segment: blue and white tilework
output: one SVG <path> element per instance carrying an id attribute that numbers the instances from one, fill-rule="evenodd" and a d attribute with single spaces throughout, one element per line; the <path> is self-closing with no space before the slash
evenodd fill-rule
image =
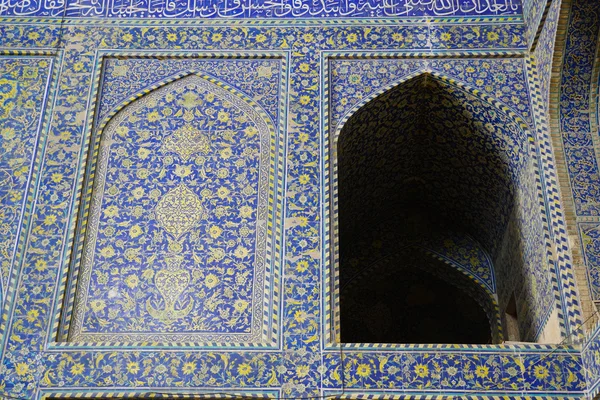
<path id="1" fill-rule="evenodd" d="M 577 1 L 570 5 L 570 13 L 565 41 L 559 98 L 558 121 L 570 183 L 576 217 L 582 220 L 577 229 L 580 235 L 582 249 L 588 272 L 588 279 L 592 298 L 596 301 L 600 299 L 600 281 L 597 256 L 598 240 L 594 226 L 598 224 L 600 213 L 600 193 L 597 151 L 598 141 L 597 132 L 593 132 L 594 106 L 592 88 L 594 88 L 593 73 L 597 51 L 600 22 L 600 11 L 594 1 Z"/>
<path id="2" fill-rule="evenodd" d="M 44 140 L 42 129 L 46 99 L 51 77 L 52 57 L 0 57 L 0 119 L 2 123 L 0 130 L 0 281 L 0 299 L 4 300 L 7 294 L 8 282 L 13 266 L 19 261 L 18 242 L 20 230 L 26 229 L 31 205 L 28 201 L 30 181 L 32 177 L 34 160 L 38 143 Z M 33 308 L 31 314 L 37 313 Z"/>
<path id="3" fill-rule="evenodd" d="M 425 118 L 437 126 L 461 113 L 465 120 L 430 138 L 464 145 L 449 155 L 473 162 L 484 173 L 471 177 L 482 190 L 473 203 L 459 196 L 454 208 L 475 228 L 473 236 L 454 235 L 453 242 L 432 240 L 425 249 L 497 296 L 500 309 L 516 287 L 522 310 L 521 330 L 527 340 L 536 341 L 551 323 L 557 324 L 559 342 L 583 323 L 568 261 L 554 259 L 554 247 L 569 255 L 569 246 L 550 233 L 564 228 L 546 208 L 559 207 L 554 199 L 544 200 L 545 189 L 556 190 L 544 177 L 554 171 L 540 152 L 538 112 L 533 112 L 528 48 L 531 32 L 521 19 L 536 20 L 544 2 L 490 1 L 238 2 L 0 1 L 0 80 L 0 98 L 22 99 L 24 112 L 1 117 L 2 143 L 9 160 L 24 159 L 9 176 L 21 195 L 13 201 L 23 222 L 5 230 L 14 245 L 19 228 L 22 246 L 11 247 L 16 268 L 2 268 L 7 294 L 0 323 L 0 396 L 20 399 L 151 396 L 158 393 L 295 399 L 334 395 L 344 398 L 392 398 L 430 396 L 585 398 L 597 381 L 596 335 L 583 350 L 570 344 L 452 345 L 344 344 L 335 343 L 335 277 L 332 213 L 326 210 L 335 200 L 331 187 L 329 140 L 361 106 L 399 85 L 431 78 L 439 88 Z M 595 217 L 594 154 L 590 134 L 583 135 L 577 97 L 566 89 L 564 101 L 565 147 L 581 215 Z M 594 59 L 573 29 L 573 57 L 566 59 L 565 83 L 578 82 Z M 435 171 L 444 172 L 450 146 L 434 145 L 429 158 Z M 537 56 L 538 79 L 547 93 L 550 60 Z M 588 238 L 588 260 L 597 252 L 594 240 L 597 222 L 580 227 Z M 572 25 L 586 26 L 592 8 L 573 8 Z M 438 181 L 443 200 L 452 199 L 454 180 Z M 551 50 L 551 35 L 543 34 L 537 48 Z M 546 24 L 555 22 L 559 6 L 552 4 Z M 19 135 L 3 132 L 20 118 Z M 408 107 L 417 88 L 403 93 Z M 469 152 L 469 133 L 478 139 Z M 555 310 L 559 322 L 547 322 Z M 55 64 L 55 90 L 50 82 Z"/>

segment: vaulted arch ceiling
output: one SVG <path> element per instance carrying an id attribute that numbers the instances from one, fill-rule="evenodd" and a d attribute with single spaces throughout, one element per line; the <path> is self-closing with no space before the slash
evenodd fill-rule
<path id="1" fill-rule="evenodd" d="M 541 326 L 531 322 L 544 320 L 540 314 L 548 311 L 554 303 L 551 291 L 552 272 L 545 256 L 545 223 L 533 140 L 518 119 L 504 109 L 446 80 L 426 73 L 402 83 L 369 102 L 349 118 L 337 140 L 338 203 L 340 267 L 340 286 L 352 279 L 374 260 L 407 245 L 420 245 L 459 238 L 469 238 L 483 258 L 490 261 L 490 273 L 502 277 L 496 280 L 500 308 L 505 307 L 510 297 L 516 295 L 523 322 L 523 337 L 534 338 Z M 468 251 L 456 248 L 456 254 Z M 476 256 L 471 262 L 480 263 Z"/>

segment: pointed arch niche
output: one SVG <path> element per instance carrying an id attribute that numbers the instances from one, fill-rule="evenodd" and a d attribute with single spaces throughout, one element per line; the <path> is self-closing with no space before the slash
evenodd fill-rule
<path id="1" fill-rule="evenodd" d="M 276 130 L 266 113 L 245 95 L 210 77 L 192 73 L 164 83 L 146 95 L 126 104 L 99 129 L 94 140 L 97 149 L 90 162 L 85 201 L 82 207 L 78 255 L 70 287 L 75 287 L 67 341 L 72 342 L 99 342 L 218 343 L 232 345 L 272 345 L 275 339 L 272 329 L 273 310 L 264 306 L 272 301 L 272 257 L 268 250 L 276 235 L 272 230 L 276 197 L 274 183 L 277 149 Z"/>
<path id="2" fill-rule="evenodd" d="M 537 341 L 542 329 L 553 323 L 558 331 L 558 319 L 547 319 L 555 306 L 552 263 L 548 261 L 547 231 L 534 141 L 525 124 L 505 107 L 477 95 L 475 91 L 432 73 L 419 73 L 358 106 L 338 126 L 331 138 L 332 210 L 332 261 L 335 272 L 331 290 L 334 310 L 331 331 L 336 343 L 429 343 L 494 344 L 504 340 Z"/>

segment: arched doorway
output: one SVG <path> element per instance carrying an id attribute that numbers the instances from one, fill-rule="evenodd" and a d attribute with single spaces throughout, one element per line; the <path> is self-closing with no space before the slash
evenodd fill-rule
<path id="1" fill-rule="evenodd" d="M 456 275 L 434 274 L 430 271 L 453 267 L 441 265 L 421 251 L 405 251 L 391 263 L 382 266 L 379 261 L 397 253 L 399 248 L 424 248 L 433 239 L 456 244 L 450 251 L 468 261 L 453 266 L 476 287 L 483 280 L 474 272 L 482 263 L 488 263 L 492 289 L 487 292 L 488 301 L 504 313 L 514 297 L 518 319 L 518 336 L 508 339 L 534 341 L 543 322 L 541 316 L 555 304 L 550 291 L 551 272 L 545 258 L 544 219 L 540 213 L 540 194 L 537 182 L 537 165 L 529 134 L 513 115 L 468 91 L 432 74 L 425 73 L 400 84 L 365 104 L 350 117 L 334 140 L 337 181 L 337 200 L 337 234 L 340 298 L 341 342 L 363 342 L 365 334 L 353 335 L 351 325 L 358 326 L 359 314 L 364 313 L 363 326 L 402 320 L 385 335 L 380 330 L 371 338 L 378 343 L 488 343 L 502 341 L 502 330 L 490 316 L 476 300 L 475 291 L 458 284 Z M 439 303 L 427 312 L 410 310 L 411 282 L 419 283 L 422 297 L 432 293 Z M 360 298 L 363 309 L 368 303 L 365 299 L 379 299 L 379 310 L 392 309 L 395 316 L 412 313 L 415 318 L 391 318 L 383 311 L 380 322 L 372 322 L 376 312 L 354 311 L 351 306 Z M 414 326 L 428 326 L 435 334 L 414 335 Z M 454 328 L 466 320 L 470 329 L 460 333 Z M 468 237 L 473 239 L 466 245 L 455 237 Z M 481 256 L 464 257 L 473 250 Z M 506 328 L 506 318 L 502 317 L 502 325 Z M 478 336 L 473 332 L 488 332 Z"/>

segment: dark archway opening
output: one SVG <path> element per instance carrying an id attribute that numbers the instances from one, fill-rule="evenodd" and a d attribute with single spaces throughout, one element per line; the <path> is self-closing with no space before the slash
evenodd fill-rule
<path id="1" fill-rule="evenodd" d="M 457 284 L 465 274 L 430 273 L 452 268 L 426 255 L 405 250 L 390 263 L 379 262 L 403 248 L 420 245 L 433 237 L 447 237 L 451 241 L 456 234 L 474 237 L 485 253 L 495 256 L 506 246 L 505 237 L 514 202 L 515 171 L 520 160 L 507 157 L 507 145 L 500 140 L 502 133 L 491 118 L 487 121 L 472 108 L 469 97 L 465 92 L 425 73 L 394 88 L 366 104 L 349 119 L 339 135 L 337 145 L 338 229 L 341 343 L 455 343 L 484 344 L 499 340 L 493 333 L 496 321 L 482 305 L 474 282 Z M 456 248 L 457 255 L 468 250 Z"/>
<path id="2" fill-rule="evenodd" d="M 360 277 L 347 284 L 341 292 L 342 310 L 341 318 L 344 323 L 341 336 L 342 342 L 377 343 L 460 343 L 483 344 L 491 343 L 490 324 L 485 311 L 475 298 L 482 298 L 475 293 L 468 293 L 472 282 L 459 272 L 450 268 L 442 262 L 415 248 L 408 248 L 398 254 L 377 261 L 370 269 L 368 278 Z"/>

